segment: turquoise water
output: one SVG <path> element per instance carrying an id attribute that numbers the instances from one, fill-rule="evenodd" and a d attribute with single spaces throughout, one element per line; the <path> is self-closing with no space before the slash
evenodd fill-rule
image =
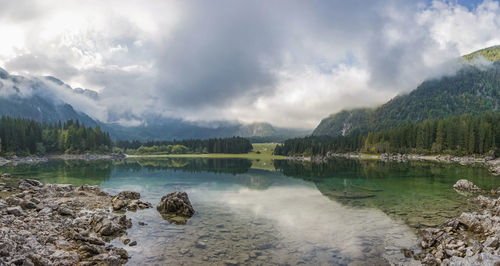
<path id="1" fill-rule="evenodd" d="M 458 179 L 466 178 L 485 189 L 500 187 L 500 178 L 491 175 L 485 168 L 439 164 L 417 163 L 389 163 L 338 159 L 322 164 L 298 163 L 287 161 L 274 161 L 275 171 L 251 169 L 252 162 L 244 159 L 163 159 L 159 160 L 130 160 L 118 162 L 102 161 L 95 162 L 57 161 L 31 166 L 3 167 L 0 172 L 9 172 L 17 176 L 35 178 L 45 182 L 99 185 L 108 192 L 114 193 L 124 190 L 140 191 L 143 199 L 156 205 L 163 195 L 176 190 L 185 190 L 188 194 L 197 213 L 184 225 L 176 225 L 164 220 L 154 208 L 127 214 L 133 221 L 133 226 L 129 231 L 127 237 L 138 242 L 136 247 L 125 247 L 131 256 L 129 265 L 202 264 L 219 265 L 237 263 L 248 265 L 284 264 L 367 265 L 395 263 L 409 263 L 400 252 L 401 248 L 414 247 L 417 241 L 416 232 L 420 226 L 433 226 L 474 207 L 466 203 L 469 196 L 455 192 L 451 187 Z M 111 243 L 116 246 L 124 246 L 117 238 Z M 146 226 L 140 226 L 137 222 L 145 222 Z"/>

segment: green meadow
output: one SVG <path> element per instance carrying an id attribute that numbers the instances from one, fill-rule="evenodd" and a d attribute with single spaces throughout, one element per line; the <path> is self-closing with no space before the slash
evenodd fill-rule
<path id="1" fill-rule="evenodd" d="M 274 148 L 276 147 L 277 143 L 256 143 L 252 145 L 253 149 L 251 152 L 243 154 L 212 153 L 208 154 L 177 154 L 155 155 L 127 155 L 127 157 L 132 158 L 238 158 L 247 159 L 252 161 L 252 168 L 257 169 L 274 170 L 273 160 L 285 159 L 285 156 L 277 155 L 273 155 Z"/>

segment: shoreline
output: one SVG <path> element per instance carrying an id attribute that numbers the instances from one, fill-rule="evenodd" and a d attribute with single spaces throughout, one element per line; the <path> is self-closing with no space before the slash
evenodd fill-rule
<path id="1" fill-rule="evenodd" d="M 249 154 L 238 154 L 216 153 L 212 153 L 202 154 L 196 153 L 198 154 L 156 154 L 146 155 L 148 154 L 141 155 L 129 154 L 125 154 L 125 158 L 215 158 L 213 159 L 222 158 L 247 159 L 287 159 L 287 157 L 278 155 L 274 155 L 268 156 L 269 155 Z"/>
<path id="2" fill-rule="evenodd" d="M 20 179 L 18 186 L 8 185 L 2 182 L 16 179 L 8 174 L 2 174 L 0 180 L 0 265 L 123 265 L 129 260 L 128 251 L 124 247 L 137 245 L 136 241 L 126 238 L 127 230 L 133 226 L 138 226 L 126 217 L 127 211 L 136 211 L 153 207 L 150 203 L 139 201 L 140 194 L 135 192 L 123 191 L 113 196 L 102 190 L 97 186 L 84 185 L 77 187 L 67 184 L 44 184 L 34 179 Z M 120 237 L 123 247 L 115 247 L 109 242 Z M 140 227 L 142 222 L 137 222 Z"/>
<path id="3" fill-rule="evenodd" d="M 464 212 L 459 216 L 448 220 L 442 224 L 436 227 L 429 227 L 419 230 L 419 239 L 418 246 L 421 250 L 402 249 L 401 252 L 408 258 L 412 258 L 419 261 L 424 265 L 496 265 L 500 260 L 500 196 L 500 188 L 490 191 L 482 190 L 471 182 L 463 179 L 458 181 L 453 187 L 458 193 L 465 193 L 471 196 L 468 201 L 477 205 L 482 209 L 478 212 Z"/>
<path id="4" fill-rule="evenodd" d="M 50 160 L 84 160 L 88 161 L 97 160 L 118 160 L 126 158 L 126 156 L 122 154 L 59 154 L 55 155 L 35 156 L 10 156 L 0 157 L 0 166 L 13 165 L 15 166 L 21 164 L 35 164 L 47 162 Z"/>
<path id="5" fill-rule="evenodd" d="M 442 155 L 431 155 L 409 154 L 390 154 L 386 153 L 382 154 L 372 154 L 350 153 L 328 153 L 324 156 L 313 156 L 309 157 L 301 156 L 292 156 L 286 157 L 287 160 L 304 161 L 309 161 L 315 163 L 325 162 L 332 158 L 342 158 L 364 160 L 379 160 L 387 162 L 397 162 L 420 161 L 428 161 L 444 163 L 457 163 L 464 166 L 471 165 L 481 165 L 486 167 L 495 175 L 500 175 L 500 158 L 495 158 L 487 156 L 464 156 Z"/>

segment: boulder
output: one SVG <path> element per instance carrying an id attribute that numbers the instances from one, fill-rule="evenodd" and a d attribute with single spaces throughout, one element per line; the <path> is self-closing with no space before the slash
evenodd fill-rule
<path id="1" fill-rule="evenodd" d="M 90 225 L 93 231 L 102 236 L 119 236 L 124 234 L 126 230 L 132 226 L 131 220 L 124 215 L 119 215 L 111 214 L 104 212 L 96 212 L 92 217 L 90 221 Z"/>
<path id="2" fill-rule="evenodd" d="M 473 192 L 479 192 L 481 189 L 475 185 L 471 182 L 465 179 L 459 179 L 453 186 L 453 188 L 460 191 Z"/>
<path id="3" fill-rule="evenodd" d="M 22 207 L 16 206 L 15 207 L 11 207 L 7 208 L 7 213 L 15 216 L 24 216 L 25 214 L 21 208 Z"/>
<path id="4" fill-rule="evenodd" d="M 0 174 L 0 179 L 10 179 L 12 177 L 10 173 L 5 173 L 1 175 Z"/>
<path id="5" fill-rule="evenodd" d="M 186 192 L 179 191 L 175 191 L 166 195 L 162 197 L 160 202 L 157 206 L 157 210 L 162 214 L 163 218 L 171 222 L 179 224 L 184 224 L 189 218 L 193 216 L 195 212 L 191 204 Z"/>
<path id="6" fill-rule="evenodd" d="M 76 217 L 75 212 L 65 205 L 60 206 L 57 210 L 59 212 L 57 213 L 63 216 L 67 216 Z"/>
<path id="7" fill-rule="evenodd" d="M 22 203 L 21 201 L 20 206 L 24 209 L 36 209 L 37 207 L 37 206 L 34 202 L 27 200 L 22 200 Z"/>
<path id="8" fill-rule="evenodd" d="M 485 231 L 488 226 L 489 228 L 489 220 L 487 216 L 485 215 L 478 214 L 472 213 L 466 213 L 464 212 L 459 216 L 457 220 L 462 224 L 466 226 L 470 231 L 477 233 L 481 233 Z"/>
<path id="9" fill-rule="evenodd" d="M 123 191 L 113 197 L 111 201 L 112 201 L 113 210 L 115 211 L 124 210 L 129 210 L 134 211 L 138 209 L 141 209 L 148 208 L 152 207 L 152 204 L 146 202 L 142 202 L 139 200 L 141 196 L 138 192 L 128 191 Z"/>
<path id="10" fill-rule="evenodd" d="M 22 191 L 24 191 L 32 189 L 36 187 L 41 187 L 42 185 L 42 183 L 36 180 L 30 179 L 21 179 L 19 182 L 18 189 Z"/>

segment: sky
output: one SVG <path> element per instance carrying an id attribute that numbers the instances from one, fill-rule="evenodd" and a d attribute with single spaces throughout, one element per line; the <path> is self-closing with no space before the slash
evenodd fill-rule
<path id="1" fill-rule="evenodd" d="M 458 56 L 500 43 L 500 6 L 498 1 L 455 1 L 375 0 L 247 1 L 217 0 L 156 1 L 92 0 L 87 1 L 23 0 L 10 1 L 0 0 L 0 66 L 11 73 L 32 76 L 52 75 L 73 86 L 98 91 L 98 99 L 67 98 L 70 104 L 104 122 L 118 122 L 124 125 L 146 124 L 151 117 L 178 118 L 191 121 L 211 121 L 268 122 L 276 126 L 311 129 L 330 114 L 346 109 L 377 106 L 397 95 L 408 93 L 426 79 L 452 74 L 457 68 Z"/>

